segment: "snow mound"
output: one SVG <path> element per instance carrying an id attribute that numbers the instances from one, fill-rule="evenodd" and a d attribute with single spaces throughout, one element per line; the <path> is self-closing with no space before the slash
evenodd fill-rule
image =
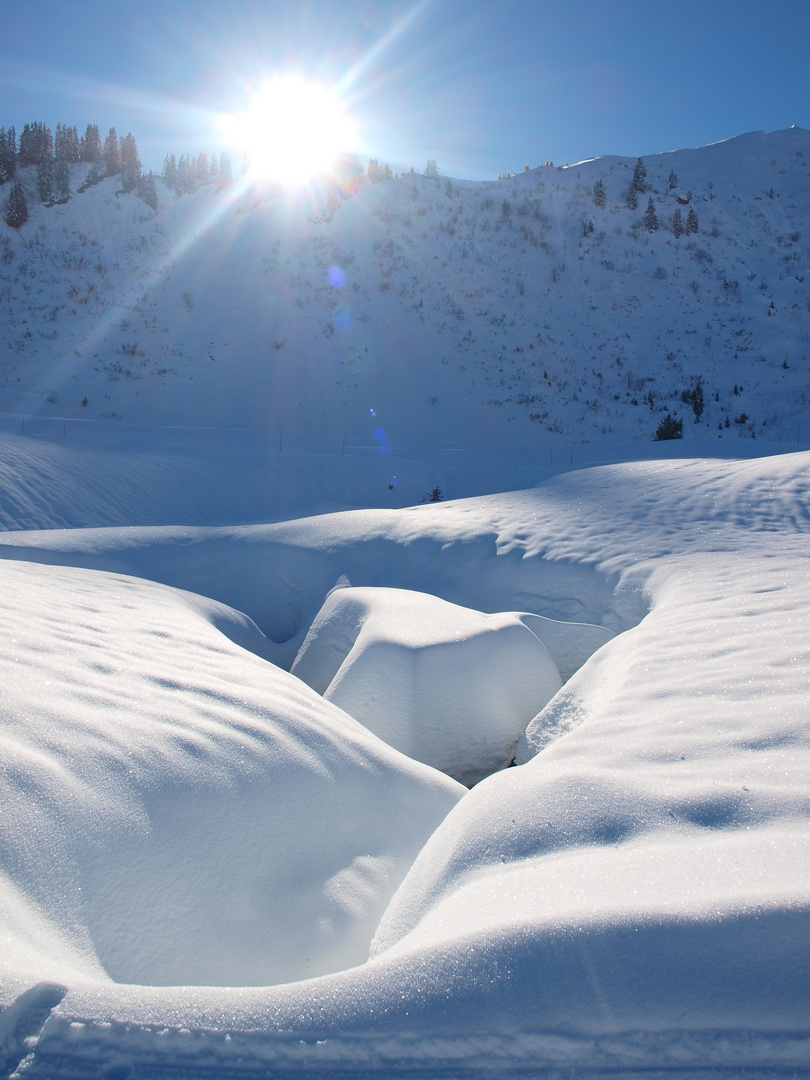
<path id="1" fill-rule="evenodd" d="M 236 645 L 218 626 L 249 645 L 262 635 L 250 621 L 215 602 L 122 575 L 5 561 L 0 564 L 0 615 L 4 629 L 0 650 L 0 753 L 4 767 L 0 779 L 0 926 L 6 982 L 98 980 L 154 985 L 266 985 L 296 980 L 362 963 L 387 900 L 423 844 L 465 789 L 440 774 L 405 759 L 295 678 Z"/>
<path id="2" fill-rule="evenodd" d="M 515 746 L 529 721 L 562 686 L 559 671 L 544 645 L 515 613 L 486 614 L 450 603 L 429 594 L 400 589 L 351 587 L 332 590 L 312 625 L 292 667 L 291 672 L 400 751 L 469 784 L 510 763 Z"/>

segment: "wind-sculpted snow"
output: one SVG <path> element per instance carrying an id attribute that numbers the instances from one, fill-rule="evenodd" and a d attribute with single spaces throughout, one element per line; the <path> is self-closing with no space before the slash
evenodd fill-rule
<path id="1" fill-rule="evenodd" d="M 27 1052 L 26 1079 L 58 1080 L 106 1069 L 109 1076 L 384 1075 L 638 1077 L 807 1077 L 810 1058 L 810 709 L 806 695 L 810 662 L 810 454 L 738 462 L 699 460 L 618 464 L 558 476 L 531 490 L 395 511 L 356 511 L 263 526 L 12 532 L 2 535 L 3 671 L 3 910 L 0 1003 L 9 1007 L 6 1061 Z M 505 629 L 533 643 L 520 668 L 547 652 L 566 682 L 526 724 L 517 748 L 518 767 L 497 771 L 467 792 L 428 766 L 410 762 L 276 663 L 297 664 L 321 693 L 327 691 L 348 659 L 363 675 L 363 697 L 449 748 L 451 707 L 501 686 L 501 705 L 518 679 L 498 642 Z M 404 655 L 449 639 L 454 618 L 466 631 L 487 626 L 460 686 L 452 663 L 430 672 L 424 688 L 449 704 L 445 715 L 410 707 L 373 654 L 378 641 Z M 238 967 L 242 988 L 213 984 Z"/>
<path id="2" fill-rule="evenodd" d="M 487 615 L 422 594 L 404 590 L 346 588 L 333 590 L 314 621 L 292 667 L 291 672 L 350 714 L 395 748 L 468 784 L 510 763 L 516 745 L 529 720 L 562 687 L 559 672 L 547 650 L 516 614 Z"/>
<path id="3" fill-rule="evenodd" d="M 2 670 L 3 805 L 2 828 L 4 906 L 13 912 L 6 975 L 13 980 L 93 976 L 147 984 L 268 984 L 294 980 L 361 962 L 388 897 L 424 841 L 464 789 L 397 754 L 286 673 L 235 646 L 211 625 L 229 617 L 220 605 L 135 579 L 89 571 L 4 562 L 0 566 L 3 615 Z M 244 637 L 262 635 L 233 612 Z"/>

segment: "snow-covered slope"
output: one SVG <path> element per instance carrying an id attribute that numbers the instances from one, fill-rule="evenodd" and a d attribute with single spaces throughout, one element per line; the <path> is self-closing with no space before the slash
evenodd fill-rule
<path id="1" fill-rule="evenodd" d="M 33 173 L 26 178 L 33 216 L 19 232 L 0 224 L 2 302 L 0 408 L 19 427 L 67 435 L 65 421 L 111 419 L 120 424 L 258 430 L 273 444 L 339 454 L 363 445 L 383 455 L 447 444 L 478 448 L 546 444 L 556 435 L 575 442 L 651 440 L 665 410 L 677 411 L 691 435 L 795 445 L 807 436 L 810 197 L 810 132 L 795 128 L 771 134 L 751 133 L 714 146 L 645 158 L 647 186 L 635 211 L 624 204 L 635 161 L 606 157 L 563 169 L 539 168 L 504 181 L 474 183 L 409 175 L 378 184 L 367 181 L 351 197 L 333 198 L 325 186 L 297 196 L 210 186 L 178 199 L 163 187 L 156 214 L 134 196 L 117 195 L 111 178 L 51 209 L 36 205 Z M 674 215 L 696 211 L 698 232 L 673 236 Z M 702 379 L 705 407 L 696 425 L 692 404 L 680 401 Z M 661 227 L 649 233 L 642 218 L 651 198 Z M 604 185 L 606 206 L 593 204 L 597 180 Z"/>
<path id="2" fill-rule="evenodd" d="M 208 189 L 150 210 L 103 182 L 7 234 L 0 286 L 6 338 L 0 464 L 0 1075 L 18 1079 L 293 1076 L 681 1078 L 810 1077 L 810 708 L 808 704 L 810 453 L 772 454 L 800 440 L 806 394 L 808 133 L 793 130 L 645 160 L 661 222 L 691 192 L 699 234 L 646 233 L 622 201 L 635 162 L 606 159 L 479 185 L 406 177 L 332 204 Z M 683 443 L 649 442 L 665 408 L 685 418 Z M 706 398 L 700 424 L 680 397 L 700 377 Z M 414 506 L 434 488 L 471 498 Z M 470 780 L 499 767 L 469 791 L 433 766 Z M 608 206 L 591 202 L 601 177 Z"/>

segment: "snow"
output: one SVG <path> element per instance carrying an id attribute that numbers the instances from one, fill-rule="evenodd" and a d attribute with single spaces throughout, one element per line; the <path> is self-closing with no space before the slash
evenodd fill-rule
<path id="1" fill-rule="evenodd" d="M 343 588 L 332 591 L 314 621 L 290 671 L 368 727 L 393 747 L 466 783 L 472 783 L 510 763 L 516 745 L 529 720 L 562 686 L 559 671 L 540 640 L 512 613 L 488 615 L 448 603 L 428 595 L 404 590 Z"/>
<path id="2" fill-rule="evenodd" d="M 458 237 L 439 229 L 446 203 L 477 199 L 473 185 L 420 185 L 423 219 L 405 189 L 368 188 L 319 225 L 356 239 L 356 263 L 379 269 L 385 228 L 397 243 L 424 219 L 423 310 L 478 272 L 481 300 L 505 309 L 504 343 L 525 359 L 529 320 L 549 321 L 542 370 L 559 381 L 546 435 L 520 412 L 513 384 L 514 437 L 473 394 L 471 367 L 458 374 L 435 311 L 397 335 L 409 298 L 392 289 L 356 299 L 354 349 L 392 339 L 351 388 L 314 374 L 316 356 L 351 371 L 353 361 L 306 310 L 326 299 L 303 285 L 319 262 L 293 227 L 279 236 L 270 306 L 289 320 L 279 362 L 312 409 L 295 443 L 284 407 L 242 432 L 223 430 L 247 408 L 265 408 L 253 344 L 279 329 L 228 316 L 236 294 L 251 311 L 260 226 L 281 213 L 271 202 L 241 214 L 203 216 L 207 191 L 163 208 L 157 221 L 98 186 L 67 204 L 64 221 L 33 213 L 40 238 L 67 229 L 56 256 L 15 233 L 14 259 L 26 253 L 42 306 L 85 271 L 74 260 L 118 219 L 95 298 L 51 340 L 43 314 L 9 314 L 6 341 L 23 340 L 23 316 L 39 337 L 4 372 L 5 429 L 0 435 L 0 1075 L 25 1078 L 305 1075 L 473 1077 L 789 1077 L 810 1076 L 810 708 L 808 704 L 810 452 L 779 453 L 778 431 L 801 421 L 806 327 L 791 231 L 807 207 L 805 133 L 796 130 L 648 160 L 649 175 L 677 173 L 717 214 L 721 236 L 699 241 L 736 259 L 744 304 L 699 270 L 701 296 L 679 321 L 642 271 L 667 259 L 675 306 L 684 300 L 685 251 L 644 246 L 629 289 L 606 274 L 589 286 L 619 337 L 633 326 L 661 407 L 703 356 L 710 426 L 686 424 L 683 445 L 647 442 L 658 412 L 602 394 L 591 426 L 577 421 L 596 358 L 563 389 L 564 356 L 586 356 L 587 322 L 564 305 L 583 296 L 585 268 L 570 261 L 552 298 L 531 310 L 493 277 L 506 224 L 478 246 L 477 270 L 462 264 Z M 168 374 L 107 381 L 122 318 L 141 347 L 165 319 L 171 343 L 234 330 L 233 350 Z M 564 171 L 545 170 L 549 244 L 572 246 L 579 169 L 617 189 L 629 163 L 601 158 Z M 159 224 L 154 248 L 175 258 L 141 312 L 122 309 L 129 273 L 152 265 L 127 230 Z M 42 415 L 44 388 L 60 378 L 60 405 L 73 374 L 131 420 Z M 211 255 L 243 271 L 209 303 L 204 268 L 183 253 L 184 228 L 207 236 Z M 374 371 L 392 368 L 366 426 L 403 425 L 407 438 L 361 439 Z M 757 314 L 747 275 L 756 263 L 778 301 L 779 315 Z M 756 403 L 756 438 L 716 425 Z M 423 406 L 431 378 L 454 406 Z M 739 191 L 762 191 L 753 216 L 742 214 Z M 655 352 L 670 318 L 674 361 Z M 455 255 L 457 276 L 432 266 L 433 255 Z M 95 320 L 95 366 L 80 346 Z M 606 230 L 602 257 L 627 241 Z M 690 341 L 709 320 L 714 346 Z M 626 315 L 643 293 L 649 318 Z M 453 498 L 420 505 L 435 485 Z M 627 379 L 605 362 L 602 378 Z"/>

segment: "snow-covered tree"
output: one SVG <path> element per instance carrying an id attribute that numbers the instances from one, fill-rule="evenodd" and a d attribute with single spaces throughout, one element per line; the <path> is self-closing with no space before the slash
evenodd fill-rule
<path id="1" fill-rule="evenodd" d="M 680 237 L 684 232 L 684 228 L 681 213 L 679 208 L 676 208 L 673 218 L 672 228 L 673 234 L 676 238 Z"/>
<path id="2" fill-rule="evenodd" d="M 19 182 L 15 182 L 11 188 L 7 203 L 5 220 L 7 225 L 13 228 L 20 228 L 28 219 L 28 208 L 23 189 Z"/>
<path id="3" fill-rule="evenodd" d="M 158 199 L 153 172 L 150 170 L 148 174 L 140 179 L 137 186 L 138 194 L 143 201 L 154 210 L 157 211 L 158 205 Z"/>
<path id="4" fill-rule="evenodd" d="M 668 185 L 668 189 L 671 191 L 675 190 L 678 184 L 678 179 L 676 173 L 672 169 L 669 174 Z"/>
<path id="5" fill-rule="evenodd" d="M 652 199 L 650 198 L 644 214 L 643 220 L 646 228 L 650 231 L 655 231 L 659 228 L 659 223 Z"/>
<path id="6" fill-rule="evenodd" d="M 639 193 L 643 193 L 647 189 L 646 178 L 646 168 L 641 157 L 638 157 L 631 184 L 631 189 Z"/>
<path id="7" fill-rule="evenodd" d="M 593 192 L 593 202 L 598 207 L 604 207 L 606 204 L 606 194 L 604 185 L 601 179 L 597 179 L 594 185 Z"/>
<path id="8" fill-rule="evenodd" d="M 635 189 L 631 186 L 628 190 L 625 197 L 627 207 L 631 210 L 637 209 L 638 205 L 638 195 Z"/>
<path id="9" fill-rule="evenodd" d="M 686 227 L 688 233 L 696 233 L 699 231 L 698 224 L 698 218 L 694 208 L 690 207 L 687 217 Z"/>
<path id="10" fill-rule="evenodd" d="M 426 163 L 424 172 L 424 176 L 431 179 L 438 179 L 439 173 L 436 161 L 430 158 Z"/>
<path id="11" fill-rule="evenodd" d="M 50 154 L 42 157 L 37 166 L 37 187 L 41 202 L 46 203 L 52 202 L 53 197 L 53 185 L 54 159 Z"/>

